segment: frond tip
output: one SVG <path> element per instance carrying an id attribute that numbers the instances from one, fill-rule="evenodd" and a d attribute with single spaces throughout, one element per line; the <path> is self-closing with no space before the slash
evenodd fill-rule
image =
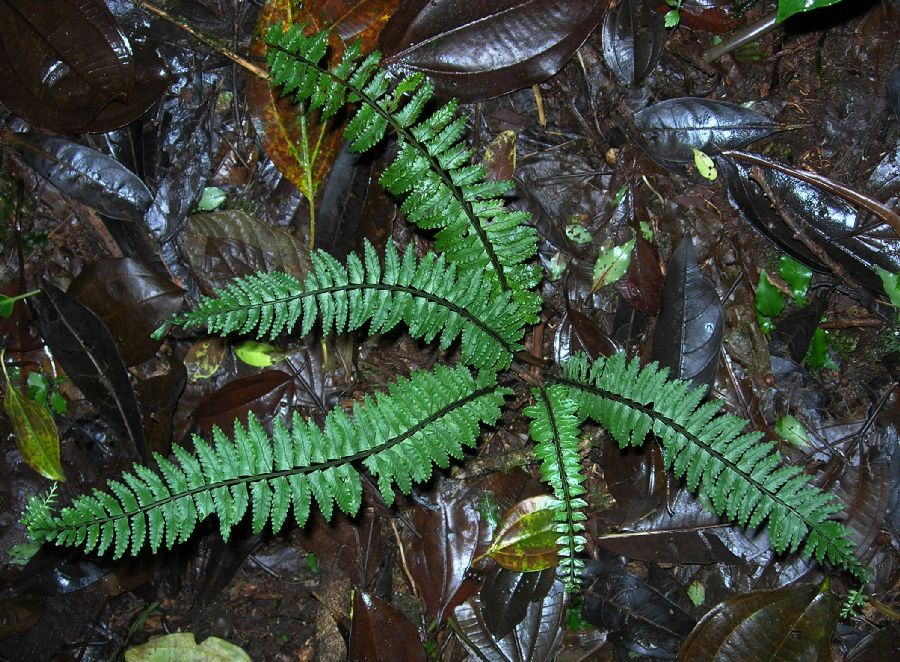
<path id="1" fill-rule="evenodd" d="M 333 115 L 347 103 L 359 103 L 343 134 L 353 152 L 366 151 L 382 140 L 390 127 L 398 139 L 398 156 L 382 174 L 381 184 L 403 201 L 402 208 L 410 221 L 421 228 L 436 231 L 436 248 L 463 272 L 473 269 L 484 270 L 492 286 L 510 292 L 531 323 L 537 323 L 541 300 L 533 290 L 541 274 L 536 266 L 524 263 L 537 253 L 537 231 L 527 224 L 530 214 L 506 208 L 502 196 L 514 186 L 508 181 L 485 181 L 485 168 L 470 163 L 473 153 L 462 140 L 466 119 L 457 115 L 457 103 L 453 100 L 420 119 L 435 90 L 432 82 L 416 73 L 395 83 L 381 66 L 378 51 L 362 58 L 358 41 L 349 46 L 338 64 L 329 70 L 323 65 L 328 43 L 327 32 L 305 36 L 306 25 L 294 25 L 287 28 L 273 25 L 266 37 L 271 83 L 309 112 L 320 108 L 324 118 Z"/>
<path id="2" fill-rule="evenodd" d="M 387 246 L 383 268 L 373 247 L 366 241 L 363 260 L 355 254 L 348 255 L 346 267 L 321 250 L 311 254 L 312 268 L 302 283 L 292 275 L 281 273 L 259 273 L 235 280 L 213 297 L 203 297 L 197 309 L 171 320 L 166 324 L 188 327 L 205 327 L 209 333 L 256 333 L 257 337 L 274 336 L 299 326 L 301 335 L 306 335 L 320 318 L 324 333 L 352 331 L 371 321 L 370 334 L 383 333 L 403 321 L 412 336 L 429 342 L 438 337 L 441 350 L 461 336 L 461 360 L 479 370 L 499 371 L 508 367 L 523 335 L 525 320 L 520 308 L 507 293 L 493 289 L 485 280 L 484 271 L 472 270 L 459 274 L 456 266 L 430 252 L 418 262 L 410 246 L 401 257 L 391 243 Z"/>
<path id="3" fill-rule="evenodd" d="M 585 478 L 581 465 L 578 435 L 578 421 L 575 415 L 577 404 L 569 397 L 566 387 L 555 385 L 532 390 L 537 402 L 523 411 L 532 421 L 530 428 L 531 437 L 535 442 L 534 456 L 541 461 L 541 478 L 550 485 L 557 500 L 557 508 L 554 516 L 560 551 L 559 570 L 569 590 L 577 588 L 584 563 L 576 555 L 584 549 L 587 540 L 583 535 L 586 516 L 582 510 L 588 506 L 583 497 L 586 491 L 583 485 Z"/>
<path id="4" fill-rule="evenodd" d="M 721 402 L 702 403 L 704 389 L 694 389 L 688 381 L 667 379 L 667 371 L 654 363 L 641 368 L 638 359 L 629 361 L 622 354 L 590 363 L 582 354 L 563 364 L 563 377 L 557 380 L 577 403 L 580 417 L 589 417 L 605 428 L 621 447 L 641 445 L 651 431 L 662 441 L 665 465 L 679 478 L 684 478 L 689 489 L 709 498 L 717 513 L 752 529 L 766 521 L 771 546 L 776 552 L 795 551 L 803 544 L 803 555 L 821 562 L 826 558 L 864 580 L 868 572 L 853 555 L 853 544 L 845 527 L 830 518 L 842 508 L 833 496 L 809 484 L 810 478 L 798 467 L 785 465 L 773 442 L 764 442 L 759 432 L 744 433 L 747 421 L 736 416 L 720 413 Z"/>
<path id="5" fill-rule="evenodd" d="M 429 479 L 433 464 L 446 468 L 451 458 L 461 459 L 463 446 L 472 446 L 480 433 L 480 423 L 494 424 L 508 389 L 498 386 L 488 377 L 475 379 L 466 368 L 437 367 L 433 372 L 419 372 L 393 383 L 387 393 L 354 405 L 351 417 L 341 409 L 331 410 L 322 429 L 294 414 L 290 427 L 277 420 L 271 437 L 251 413 L 246 428 L 236 421 L 232 439 L 216 427 L 212 444 L 195 435 L 193 454 L 175 445 L 173 461 L 156 454 L 157 470 L 137 465 L 119 481 L 108 481 L 108 491 L 81 495 L 57 514 L 52 510 L 52 498 L 33 498 L 22 519 L 32 539 L 104 553 L 111 548 L 116 559 L 129 550 L 135 555 L 148 543 L 154 552 L 164 543 L 169 547 L 188 538 L 198 522 L 215 513 L 224 539 L 249 510 L 254 531 L 260 531 L 270 522 L 274 531 L 281 529 L 292 507 L 299 527 L 304 525 L 314 500 L 327 520 L 332 516 L 335 504 L 347 514 L 355 514 L 361 503 L 362 487 L 355 463 L 362 463 L 371 471 L 386 502 L 393 503 L 395 485 L 408 494 L 414 483 Z"/>

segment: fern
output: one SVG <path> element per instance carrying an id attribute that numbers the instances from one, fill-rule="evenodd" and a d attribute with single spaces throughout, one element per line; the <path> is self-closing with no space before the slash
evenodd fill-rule
<path id="1" fill-rule="evenodd" d="M 290 428 L 276 420 L 271 437 L 251 413 L 246 428 L 236 421 L 232 440 L 215 428 L 212 445 L 194 436 L 195 455 L 177 446 L 173 448 L 174 462 L 156 454 L 157 471 L 137 465 L 119 481 L 108 481 L 109 491 L 79 496 L 56 516 L 50 509 L 48 499 L 38 499 L 28 506 L 24 520 L 32 539 L 83 548 L 101 554 L 111 548 L 116 559 L 128 550 L 137 555 L 148 541 L 154 553 L 164 542 L 168 547 L 189 537 L 197 523 L 216 513 L 224 539 L 250 509 L 255 533 L 269 522 L 276 533 L 283 525 L 292 506 L 299 527 L 306 522 L 313 498 L 327 520 L 332 517 L 335 503 L 344 512 L 355 515 L 362 500 L 362 488 L 355 464 L 364 464 L 375 477 L 385 501 L 392 504 L 394 483 L 407 495 L 414 483 L 429 479 L 433 464 L 446 468 L 451 457 L 461 459 L 463 446 L 472 446 L 480 433 L 480 422 L 494 423 L 508 390 L 487 379 L 474 379 L 467 369 L 439 367 L 432 373 L 418 372 L 391 385 L 388 393 L 354 406 L 352 418 L 339 408 L 329 413 L 322 429 L 294 414 Z"/>
<path id="2" fill-rule="evenodd" d="M 622 354 L 590 363 L 582 354 L 563 365 L 564 376 L 557 383 L 569 388 L 569 395 L 577 404 L 579 415 L 597 421 L 622 447 L 642 445 L 650 431 L 662 441 L 665 466 L 679 478 L 685 478 L 688 489 L 709 499 L 718 515 L 727 517 L 753 530 L 766 520 L 771 547 L 778 552 L 794 552 L 803 544 L 803 555 L 821 562 L 826 558 L 864 580 L 868 574 L 853 554 L 853 545 L 845 526 L 828 518 L 842 508 L 833 496 L 808 484 L 810 479 L 799 467 L 784 465 L 773 441 L 764 443 L 760 432 L 743 433 L 748 421 L 733 415 L 719 413 L 722 402 L 714 401 L 701 404 L 705 390 L 694 388 L 688 381 L 667 379 L 667 369 L 661 369 L 654 363 L 642 369 L 637 358 L 628 362 Z"/>
<path id="3" fill-rule="evenodd" d="M 402 198 L 407 217 L 421 228 L 437 230 L 436 246 L 444 255 L 416 259 L 410 247 L 402 256 L 389 244 L 382 262 L 370 244 L 343 265 L 322 251 L 311 254 L 311 268 L 302 280 L 284 273 L 258 274 L 236 280 L 212 297 L 203 297 L 195 310 L 176 316 L 156 333 L 160 337 L 170 326 L 203 327 L 211 333 L 254 333 L 260 337 L 295 331 L 306 335 L 319 320 L 324 333 L 340 333 L 367 325 L 371 335 L 404 323 L 411 335 L 446 348 L 458 340 L 462 364 L 398 380 L 383 394 L 353 405 L 352 416 L 339 409 L 329 413 L 321 429 L 295 414 L 289 426 L 277 420 L 270 436 L 252 415 L 245 426 L 236 421 L 231 438 L 216 428 L 211 443 L 194 436 L 194 454 L 174 446 L 172 460 L 156 455 L 157 470 L 141 466 L 108 483 L 108 491 L 81 496 L 57 512 L 53 496 L 32 498 L 22 519 L 33 539 L 118 555 L 185 541 L 199 522 L 216 514 L 224 537 L 250 510 L 253 530 L 282 528 L 291 509 L 302 527 L 314 501 L 327 519 L 338 509 L 355 513 L 361 502 L 360 466 L 372 473 L 385 500 L 392 503 L 395 485 L 405 494 L 476 441 L 482 424 L 495 424 L 508 389 L 498 385 L 498 373 L 508 368 L 521 346 L 525 323 L 536 322 L 541 300 L 534 290 L 539 270 L 525 263 L 537 249 L 534 229 L 524 225 L 528 214 L 506 210 L 501 197 L 512 185 L 508 182 L 485 182 L 482 167 L 467 165 L 472 155 L 461 140 L 464 124 L 452 102 L 420 120 L 434 86 L 419 74 L 392 82 L 374 54 L 363 58 L 353 45 L 330 72 L 322 66 L 328 35 L 304 36 L 302 27 L 274 28 L 269 35 L 271 78 L 307 110 L 333 116 L 349 102 L 360 104 L 344 132 L 352 150 L 367 151 L 393 130 L 399 141 L 398 156 L 383 174 L 383 184 Z M 773 548 L 780 553 L 802 548 L 805 556 L 837 564 L 865 580 L 867 572 L 854 557 L 847 529 L 830 517 L 840 509 L 834 498 L 812 486 L 800 468 L 783 465 L 774 445 L 755 432 L 745 433 L 746 420 L 719 412 L 720 403 L 701 403 L 704 394 L 685 381 L 668 381 L 666 371 L 618 356 L 590 363 L 582 356 L 565 363 L 561 376 L 544 372 L 545 385 L 533 389 L 534 404 L 525 408 L 542 476 L 557 497 L 555 517 L 563 573 L 570 588 L 577 585 L 584 545 L 585 478 L 580 465 L 579 424 L 589 418 L 603 426 L 621 446 L 643 444 L 651 431 L 662 443 L 666 465 L 695 492 L 710 499 L 716 512 L 752 529 L 766 522 Z"/>
<path id="4" fill-rule="evenodd" d="M 410 246 L 401 258 L 392 244 L 387 247 L 383 269 L 372 245 L 366 242 L 363 260 L 351 253 L 345 266 L 326 253 L 318 250 L 311 255 L 312 268 L 302 284 L 292 275 L 281 273 L 257 274 L 235 280 L 214 297 L 203 297 L 197 309 L 172 319 L 155 334 L 159 337 L 171 325 L 206 328 L 209 333 L 256 333 L 258 337 L 292 331 L 299 323 L 301 336 L 308 333 L 319 318 L 325 333 L 352 331 L 371 321 L 370 334 L 385 332 L 403 321 L 412 336 L 430 342 L 440 333 L 439 347 L 444 350 L 460 335 L 462 360 L 478 369 L 495 371 L 507 368 L 523 334 L 524 319 L 517 304 L 511 301 L 509 294 L 486 286 L 484 272 L 471 270 L 457 276 L 457 267 L 429 252 L 418 264 Z"/>
<path id="5" fill-rule="evenodd" d="M 499 289 L 511 291 L 529 322 L 537 323 L 541 300 L 533 291 L 541 273 L 536 266 L 524 263 L 537 252 L 536 230 L 523 224 L 531 217 L 527 212 L 508 210 L 500 197 L 514 186 L 510 181 L 486 181 L 483 166 L 469 164 L 473 152 L 461 141 L 466 119 L 456 115 L 456 101 L 449 102 L 424 119 L 419 119 L 435 90 L 431 81 L 416 73 L 393 85 L 385 69 L 379 68 L 380 54 L 376 52 L 362 58 L 358 41 L 347 48 L 340 62 L 329 71 L 321 64 L 327 51 L 328 33 L 304 36 L 305 25 L 287 27 L 273 26 L 267 35 L 268 59 L 272 83 L 309 111 L 320 110 L 323 117 L 333 116 L 348 102 L 361 104 L 343 133 L 352 151 L 365 152 L 383 139 L 389 126 L 396 132 L 399 141 L 398 156 L 381 176 L 382 185 L 403 200 L 402 208 L 409 220 L 424 229 L 437 230 L 435 248 L 464 271 L 484 269 Z"/>
<path id="6" fill-rule="evenodd" d="M 575 415 L 577 405 L 568 395 L 567 388 L 555 385 L 546 388 L 532 389 L 537 403 L 523 411 L 533 420 L 529 431 L 535 443 L 534 456 L 541 461 L 541 478 L 552 487 L 557 500 L 555 518 L 556 530 L 559 534 L 560 561 L 559 568 L 569 589 L 577 587 L 584 564 L 576 555 L 584 549 L 586 541 L 582 534 L 586 515 L 580 510 L 588 506 L 582 498 L 586 491 L 582 484 L 586 480 L 580 465 L 580 454 L 578 448 L 578 421 Z"/>

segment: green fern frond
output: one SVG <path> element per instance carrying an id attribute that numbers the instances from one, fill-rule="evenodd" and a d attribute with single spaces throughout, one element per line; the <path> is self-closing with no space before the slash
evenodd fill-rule
<path id="1" fill-rule="evenodd" d="M 511 291 L 530 323 L 537 323 L 541 300 L 533 290 L 540 277 L 539 268 L 524 263 L 538 251 L 536 229 L 525 224 L 530 217 L 529 213 L 507 209 L 501 197 L 514 186 L 508 181 L 485 181 L 485 169 L 480 165 L 468 165 L 473 154 L 462 139 L 466 119 L 456 115 L 457 103 L 452 101 L 420 121 L 420 115 L 435 91 L 432 83 L 420 74 L 410 75 L 394 85 L 387 72 L 379 67 L 380 54 L 376 52 L 362 58 L 358 41 L 347 48 L 340 62 L 329 71 L 322 64 L 327 48 L 327 33 L 304 36 L 305 26 L 297 25 L 284 29 L 279 25 L 272 27 L 266 37 L 271 82 L 309 111 L 321 110 L 323 117 L 334 116 L 347 102 L 360 104 L 343 133 L 352 151 L 365 152 L 383 139 L 389 127 L 396 132 L 399 143 L 397 157 L 382 175 L 381 184 L 403 200 L 402 208 L 411 222 L 425 229 L 436 229 L 436 249 L 444 252 L 450 261 L 460 265 L 460 271 L 486 269 L 499 289 Z"/>
<path id="2" fill-rule="evenodd" d="M 853 544 L 844 526 L 829 518 L 842 508 L 833 496 L 809 484 L 810 478 L 798 467 L 784 465 L 774 443 L 762 441 L 762 434 L 757 432 L 743 433 L 748 421 L 733 415 L 719 413 L 721 402 L 701 403 L 705 393 L 683 380 L 667 380 L 667 371 L 654 364 L 641 368 L 637 359 L 629 361 L 622 354 L 590 363 L 582 354 L 563 365 L 564 377 L 556 381 L 568 388 L 570 397 L 577 402 L 579 417 L 589 417 L 605 428 L 621 447 L 642 445 L 650 431 L 662 441 L 665 465 L 679 478 L 685 478 L 688 489 L 709 498 L 717 513 L 753 530 L 766 520 L 771 546 L 776 552 L 795 551 L 803 544 L 803 556 L 821 561 L 826 558 L 864 580 L 868 572 L 853 555 Z"/>
<path id="3" fill-rule="evenodd" d="M 366 241 L 363 260 L 351 253 L 345 266 L 326 253 L 318 250 L 311 255 L 312 266 L 303 283 L 292 275 L 281 273 L 260 273 L 235 280 L 213 297 L 203 297 L 197 309 L 172 319 L 166 324 L 187 327 L 205 327 L 209 333 L 255 332 L 258 337 L 274 336 L 299 326 L 301 335 L 307 335 L 319 317 L 326 333 L 352 331 L 371 321 L 370 334 L 386 332 L 402 321 L 408 328 L 411 336 L 430 342 L 440 335 L 439 346 L 444 350 L 460 335 L 462 361 L 481 370 L 498 371 L 508 367 L 523 335 L 524 317 L 509 295 L 485 283 L 484 271 L 472 270 L 458 274 L 457 266 L 430 252 L 418 263 L 410 246 L 401 258 L 392 244 L 387 246 L 383 268 L 373 247 Z"/>
<path id="4" fill-rule="evenodd" d="M 136 555 L 148 542 L 152 550 L 186 540 L 199 522 L 214 514 L 219 518 L 222 536 L 227 539 L 231 530 L 250 510 L 255 533 L 271 522 L 274 532 L 281 529 L 292 506 L 299 527 L 304 525 L 314 499 L 326 519 L 331 519 L 335 504 L 344 512 L 355 515 L 362 500 L 362 488 L 355 464 L 360 462 L 371 471 L 386 502 L 393 503 L 395 485 L 408 495 L 414 483 L 429 479 L 433 464 L 446 468 L 451 458 L 461 459 L 463 446 L 472 446 L 480 433 L 480 423 L 494 424 L 508 389 L 498 386 L 492 376 L 476 379 L 463 366 L 455 369 L 439 366 L 432 372 L 419 372 L 393 383 L 388 392 L 354 405 L 352 417 L 339 408 L 330 412 L 322 429 L 294 414 L 290 427 L 277 420 L 271 438 L 251 413 L 246 428 L 236 421 L 232 440 L 216 427 L 212 444 L 194 436 L 195 454 L 173 446 L 174 462 L 156 454 L 157 471 L 139 465 L 108 484 L 109 491 L 80 496 L 56 515 L 49 500 L 35 497 L 22 520 L 34 540 L 79 547 L 102 554 L 111 548 L 116 559 L 129 550 Z"/>
<path id="5" fill-rule="evenodd" d="M 524 409 L 524 413 L 533 420 L 530 427 L 531 438 L 535 441 L 534 456 L 541 461 L 541 478 L 552 487 L 557 503 L 555 517 L 560 556 L 559 570 L 568 588 L 575 589 L 579 584 L 583 563 L 576 555 L 585 548 L 586 540 L 583 535 L 586 516 L 582 510 L 588 506 L 582 497 L 586 491 L 583 485 L 585 480 L 580 461 L 578 433 L 578 421 L 575 415 L 577 404 L 570 398 L 566 386 L 553 385 L 548 387 L 533 390 L 536 400 L 535 404 Z"/>

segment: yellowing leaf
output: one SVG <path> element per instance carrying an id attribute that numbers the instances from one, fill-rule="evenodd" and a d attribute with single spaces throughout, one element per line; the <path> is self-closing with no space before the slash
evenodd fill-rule
<path id="1" fill-rule="evenodd" d="M 17 445 L 26 463 L 44 477 L 62 482 L 65 478 L 60 462 L 60 445 L 58 431 L 51 414 L 45 406 L 31 401 L 19 394 L 8 378 L 4 364 L 3 369 L 6 380 L 6 394 L 4 398 L 3 406 L 13 425 Z"/>
<path id="2" fill-rule="evenodd" d="M 713 181 L 716 179 L 718 174 L 713 159 L 699 149 L 692 148 L 694 158 L 694 162 L 697 169 L 701 176 L 708 180 Z"/>
<path id="3" fill-rule="evenodd" d="M 540 571 L 558 565 L 558 548 L 557 541 L 560 533 L 556 532 L 554 518 L 557 508 L 557 499 L 548 495 L 539 495 L 519 502 L 505 514 L 496 532 L 487 554 L 503 567 L 512 570 L 522 572 Z"/>
<path id="4" fill-rule="evenodd" d="M 176 633 L 159 637 L 139 646 L 131 648 L 125 652 L 126 662 L 252 662 L 250 656 L 238 646 L 216 637 L 209 637 L 198 645 L 195 641 L 193 633 Z"/>
<path id="5" fill-rule="evenodd" d="M 512 179 L 516 166 L 516 144 L 517 136 L 514 131 L 506 130 L 497 135 L 486 147 L 483 158 L 483 164 L 488 173 L 487 178 L 493 180 L 499 180 Z"/>
<path id="6" fill-rule="evenodd" d="M 277 348 L 270 344 L 251 340 L 245 340 L 234 347 L 234 351 L 238 359 L 250 366 L 263 368 L 273 365 L 279 358 Z"/>
<path id="7" fill-rule="evenodd" d="M 224 341 L 220 338 L 213 337 L 201 339 L 195 342 L 188 351 L 184 361 L 189 381 L 199 381 L 209 378 L 217 372 L 223 361 L 226 347 Z"/>
<path id="8" fill-rule="evenodd" d="M 630 265 L 632 252 L 635 244 L 635 239 L 633 238 L 622 245 L 603 250 L 599 253 L 594 268 L 591 292 L 595 292 L 605 285 L 613 283 L 620 279 L 627 271 Z"/>

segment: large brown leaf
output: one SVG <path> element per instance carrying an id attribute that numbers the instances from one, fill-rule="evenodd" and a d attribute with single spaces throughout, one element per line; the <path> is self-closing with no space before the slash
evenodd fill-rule
<path id="1" fill-rule="evenodd" d="M 131 455 L 146 461 L 146 444 L 136 397 L 126 368 L 119 355 L 113 339 L 105 324 L 87 307 L 52 285 L 47 285 L 38 299 L 42 313 L 39 317 L 41 334 L 70 379 L 92 403 L 103 417 L 121 429 L 129 440 Z"/>
<path id="2" fill-rule="evenodd" d="M 607 3 L 594 0 L 493 0 L 489 2 L 473 2 L 462 0 L 410 0 L 402 3 L 383 30 L 379 43 L 386 56 L 384 62 L 390 69 L 403 74 L 422 72 L 432 78 L 440 95 L 470 102 L 492 98 L 544 81 L 559 71 L 599 23 Z"/>
<path id="3" fill-rule="evenodd" d="M 354 598 L 353 611 L 353 621 L 351 626 L 348 659 L 352 662 L 377 662 L 383 660 L 390 660 L 394 662 L 424 662 L 427 658 L 416 628 L 401 611 L 374 595 L 363 591 L 357 591 Z"/>
<path id="4" fill-rule="evenodd" d="M 181 240 L 186 260 L 195 278 L 206 293 L 222 287 L 233 278 L 248 275 L 257 271 L 283 271 L 301 278 L 305 276 L 309 263 L 308 253 L 304 244 L 295 236 L 283 230 L 271 227 L 251 217 L 244 212 L 236 210 L 193 215 Z"/>
<path id="5" fill-rule="evenodd" d="M 772 591 L 757 591 L 737 596 L 719 604 L 704 616 L 684 642 L 679 652 L 679 660 L 686 662 L 730 662 L 734 660 L 745 662 L 775 662 L 781 660 L 796 662 L 828 662 L 832 659 L 829 642 L 837 621 L 840 604 L 837 598 L 825 587 L 806 584 L 794 584 Z"/>
<path id="6" fill-rule="evenodd" d="M 184 293 L 173 282 L 154 271 L 141 261 L 130 258 L 100 260 L 90 265 L 69 285 L 68 293 L 95 312 L 103 320 L 116 342 L 123 362 L 127 365 L 135 365 L 153 356 L 161 343 L 152 339 L 150 334 L 162 321 L 178 311 L 182 303 Z"/>
<path id="7" fill-rule="evenodd" d="M 0 7 L 0 99 L 15 112 L 33 124 L 60 132 L 107 131 L 130 122 L 144 112 L 167 84 L 166 76 L 157 65 L 137 66 L 131 45 L 118 29 L 114 18 L 102 0 L 46 0 L 39 2 L 24 0 L 4 0 Z"/>

